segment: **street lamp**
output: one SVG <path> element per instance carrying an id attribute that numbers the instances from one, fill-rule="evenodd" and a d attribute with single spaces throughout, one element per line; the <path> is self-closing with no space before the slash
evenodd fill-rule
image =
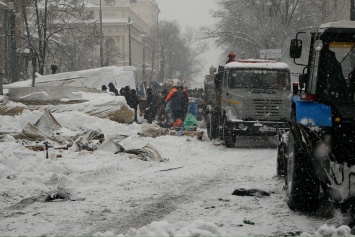
<path id="1" fill-rule="evenodd" d="M 128 38 L 129 42 L 129 66 L 132 66 L 132 54 L 131 49 L 132 51 L 131 46 L 131 26 L 133 22 L 131 20 L 129 16 L 128 20 L 128 24 L 127 22 L 129 35 L 128 37 L 129 39 Z"/>
<path id="2" fill-rule="evenodd" d="M 142 73 L 143 81 L 145 81 L 145 71 L 146 67 L 145 62 L 145 38 L 147 37 L 143 31 L 142 37 L 143 39 L 143 53 L 142 57 L 143 55 L 143 59 L 142 70 L 143 68 Z"/>
<path id="3" fill-rule="evenodd" d="M 102 0 L 100 0 L 99 14 L 100 28 L 100 67 L 103 67 L 103 39 L 103 35 L 102 18 Z"/>

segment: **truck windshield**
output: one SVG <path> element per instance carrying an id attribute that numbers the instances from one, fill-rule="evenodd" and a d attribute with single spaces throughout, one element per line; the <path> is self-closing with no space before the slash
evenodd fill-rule
<path id="1" fill-rule="evenodd" d="M 232 69 L 229 74 L 228 81 L 228 87 L 232 89 L 239 88 L 250 88 L 271 89 L 288 89 L 290 84 L 290 74 L 287 70 L 267 69 Z"/>
<path id="2" fill-rule="evenodd" d="M 330 42 L 328 48 L 324 48 L 321 53 L 321 61 L 319 70 L 323 77 L 319 77 L 324 79 L 319 81 L 319 89 L 320 94 L 329 99 L 335 102 L 355 102 L 355 42 Z"/>

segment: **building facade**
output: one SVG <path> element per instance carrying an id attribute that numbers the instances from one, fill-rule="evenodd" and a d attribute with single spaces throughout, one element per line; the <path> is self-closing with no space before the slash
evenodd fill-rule
<path id="1" fill-rule="evenodd" d="M 102 61 L 104 66 L 127 66 L 131 65 L 137 69 L 137 76 L 140 81 L 146 81 L 149 83 L 154 78 L 159 66 L 158 53 L 158 37 L 157 33 L 159 9 L 154 0 L 94 0 L 90 6 L 95 12 L 95 21 L 100 22 L 100 8 L 102 13 L 102 53 L 100 53 L 100 45 L 95 47 L 93 54 L 97 62 Z"/>

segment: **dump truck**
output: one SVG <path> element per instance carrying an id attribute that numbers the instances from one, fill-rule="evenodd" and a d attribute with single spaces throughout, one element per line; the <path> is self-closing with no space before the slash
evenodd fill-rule
<path id="1" fill-rule="evenodd" d="M 286 63 L 278 62 L 269 60 L 249 59 L 229 63 L 223 66 L 219 66 L 217 73 L 214 76 L 214 95 L 209 97 L 216 99 L 210 100 L 211 104 L 207 105 L 205 115 L 207 123 L 207 131 L 210 139 L 220 138 L 224 140 L 226 147 L 235 147 L 237 136 L 276 136 L 278 128 L 285 128 L 290 115 L 291 94 L 290 85 L 290 69 Z"/>
<path id="2" fill-rule="evenodd" d="M 290 120 L 287 128 L 278 130 L 277 174 L 285 178 L 287 203 L 292 210 L 309 211 L 315 210 L 320 206 L 321 200 L 329 200 L 337 205 L 354 207 L 355 193 L 355 48 L 355 22 L 348 21 L 324 23 L 310 32 L 298 32 L 295 39 L 290 41 L 290 57 L 294 59 L 294 63 L 303 67 L 303 72 L 299 76 L 299 82 L 292 85 L 293 91 Z M 308 62 L 304 65 L 297 59 L 301 58 L 303 42 L 310 41 L 309 47 Z"/>

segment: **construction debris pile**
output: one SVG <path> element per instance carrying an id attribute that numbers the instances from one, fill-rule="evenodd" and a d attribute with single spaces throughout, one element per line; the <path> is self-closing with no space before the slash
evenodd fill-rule
<path id="1" fill-rule="evenodd" d="M 79 152 L 83 150 L 89 151 L 102 150 L 108 152 L 116 153 L 123 152 L 133 154 L 139 159 L 147 161 L 164 161 L 156 150 L 147 142 L 139 144 L 130 141 L 130 146 L 127 146 L 128 143 L 124 141 L 129 137 L 125 135 L 119 135 L 115 137 L 105 138 L 104 134 L 93 130 L 89 130 L 72 136 L 64 136 L 60 130 L 62 127 L 54 117 L 50 111 L 45 110 L 40 118 L 33 124 L 27 123 L 21 132 L 13 132 L 9 134 L 1 134 L 0 137 L 3 138 L 7 135 L 10 135 L 28 149 L 35 151 L 44 151 L 45 155 L 45 158 L 61 158 L 61 150 L 67 150 L 69 149 L 75 152 Z"/>

